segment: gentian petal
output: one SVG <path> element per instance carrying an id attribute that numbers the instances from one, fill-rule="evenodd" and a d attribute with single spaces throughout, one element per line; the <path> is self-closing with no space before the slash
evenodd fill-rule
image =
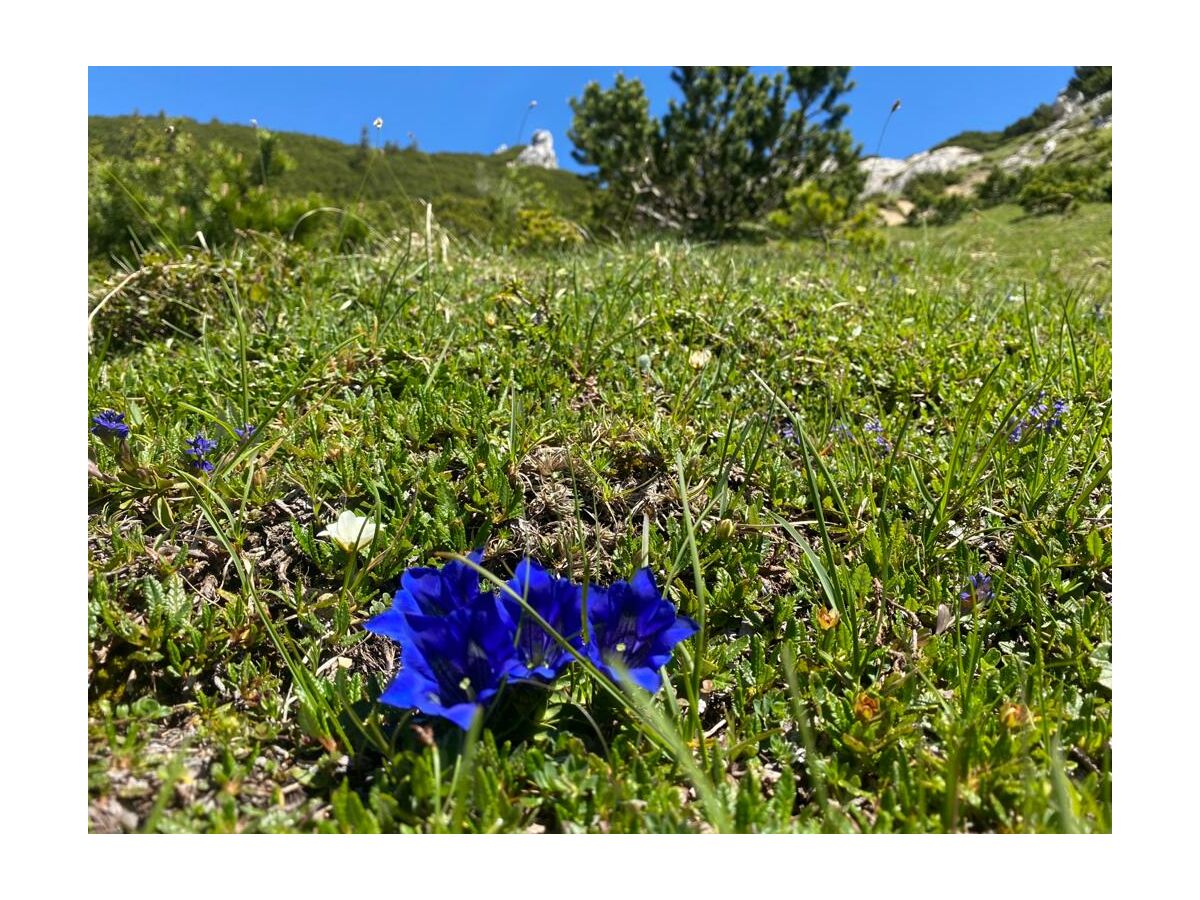
<path id="1" fill-rule="evenodd" d="M 652 694 L 656 693 L 662 688 L 662 678 L 658 669 L 647 667 L 635 667 L 626 671 L 630 680 L 640 688 Z"/>
<path id="2" fill-rule="evenodd" d="M 367 631 L 387 637 L 400 643 L 406 642 L 410 634 L 404 613 L 394 606 L 366 621 L 363 626 Z"/>
<path id="3" fill-rule="evenodd" d="M 506 586 L 516 594 L 564 640 L 577 645 L 582 632 L 581 588 L 566 579 L 553 576 L 535 561 L 526 558 L 518 564 L 514 576 Z M 524 606 L 507 593 L 502 593 L 500 604 L 514 636 L 516 659 L 512 672 L 513 678 L 554 677 L 574 659 L 527 610 Z"/>

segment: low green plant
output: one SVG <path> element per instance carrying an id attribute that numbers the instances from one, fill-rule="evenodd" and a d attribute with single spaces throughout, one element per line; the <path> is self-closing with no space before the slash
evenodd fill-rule
<path id="1" fill-rule="evenodd" d="M 242 231 L 256 231 L 287 235 L 290 239 L 313 242 L 320 236 L 338 230 L 328 217 L 315 218 L 309 214 L 332 205 L 318 194 L 305 197 L 282 196 L 270 189 L 270 178 L 286 173 L 295 163 L 279 148 L 274 134 L 258 131 L 258 152 L 252 159 L 217 142 L 202 146 L 167 119 L 167 123 L 160 128 L 146 125 L 133 129 L 127 156 L 104 156 L 94 146 L 90 154 L 88 210 L 89 251 L 92 256 L 132 260 L 154 246 L 176 251 L 193 245 L 207 250 L 230 245 Z"/>
<path id="2" fill-rule="evenodd" d="M 1028 181 L 1033 170 L 1026 168 L 1019 169 L 1013 172 L 1006 172 L 998 167 L 993 167 L 989 172 L 987 177 L 979 186 L 976 196 L 981 206 L 988 207 L 1015 201 L 1021 190 Z"/>
<path id="3" fill-rule="evenodd" d="M 924 219 L 928 224 L 937 225 L 947 225 L 956 222 L 976 206 L 971 199 L 960 194 L 945 194 L 936 198 L 928 209 Z"/>
<path id="4" fill-rule="evenodd" d="M 1111 170 L 1101 165 L 1084 166 L 1067 163 L 1048 163 L 1033 170 L 1017 197 L 1017 201 L 1028 214 L 1068 213 L 1075 210 L 1082 202 L 1112 202 L 1112 183 Z"/>
<path id="5" fill-rule="evenodd" d="M 517 214 L 517 227 L 512 246 L 518 249 L 558 249 L 579 244 L 583 241 L 583 236 L 578 226 L 542 207 L 520 209 Z"/>
<path id="6" fill-rule="evenodd" d="M 875 205 L 867 204 L 851 213 L 851 200 L 843 194 L 827 190 L 815 182 L 807 182 L 787 190 L 782 208 L 771 212 L 767 218 L 768 224 L 779 233 L 791 238 L 816 238 L 828 245 L 835 240 L 842 240 L 857 249 L 870 251 L 881 247 L 887 242 L 876 226 L 879 216 Z"/>

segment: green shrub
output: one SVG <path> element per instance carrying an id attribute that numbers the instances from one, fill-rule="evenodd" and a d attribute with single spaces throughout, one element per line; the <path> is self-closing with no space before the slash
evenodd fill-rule
<path id="1" fill-rule="evenodd" d="M 246 184 L 246 195 L 263 186 L 270 201 L 259 217 L 248 216 L 247 199 L 241 198 L 232 235 L 240 229 L 290 234 L 307 244 L 331 244 L 341 235 L 344 244 L 362 234 L 423 232 L 426 200 L 432 200 L 436 220 L 461 241 L 509 247 L 517 234 L 517 210 L 539 206 L 588 228 L 595 189 L 583 178 L 565 170 L 509 169 L 520 148 L 496 155 L 453 153 L 428 154 L 390 141 L 381 148 L 350 144 L 302 134 L 272 132 L 238 125 L 158 117 L 89 117 L 89 235 L 94 259 L 125 258 L 155 244 L 185 246 L 195 244 L 194 232 L 163 218 L 167 204 L 152 202 L 161 192 L 154 184 L 144 185 L 136 166 L 157 159 L 195 177 L 204 175 L 212 149 L 243 158 L 229 185 Z M 510 203 L 494 196 L 510 179 L 531 187 Z M 214 223 L 204 223 L 205 242 L 219 246 L 231 237 Z M 168 156 L 168 128 L 175 128 L 174 158 Z M 131 186 L 132 198 L 118 186 L 114 177 Z"/>
<path id="2" fill-rule="evenodd" d="M 787 190 L 782 207 L 768 214 L 768 224 L 790 237 L 810 237 L 828 241 L 846 220 L 849 208 L 849 200 L 843 196 L 831 195 L 811 181 Z"/>
<path id="3" fill-rule="evenodd" d="M 497 177 L 481 170 L 477 182 L 480 198 L 445 196 L 439 215 L 440 221 L 461 236 L 473 236 L 492 246 L 523 250 L 547 249 L 576 244 L 583 240 L 584 230 L 559 208 L 544 182 L 538 178 L 540 170 L 513 166 L 503 169 Z"/>
<path id="4" fill-rule="evenodd" d="M 1002 139 L 1007 140 L 1040 131 L 1057 121 L 1057 113 L 1054 104 L 1041 104 L 1031 114 L 1016 121 L 1004 129 L 1002 133 Z"/>
<path id="5" fill-rule="evenodd" d="M 850 108 L 840 99 L 853 87 L 847 67 L 791 67 L 773 76 L 757 76 L 747 67 L 684 66 L 675 68 L 671 75 L 680 95 L 662 117 L 653 117 L 642 82 L 618 76 L 609 90 L 590 82 L 581 97 L 569 101 L 575 116 L 569 133 L 576 161 L 595 168 L 594 182 L 605 187 L 609 223 L 641 223 L 711 238 L 728 237 L 779 208 L 786 191 L 798 181 L 807 181 L 822 172 L 843 184 L 851 197 L 862 187 L 863 175 L 857 164 L 858 148 L 842 123 Z"/>
<path id="6" fill-rule="evenodd" d="M 1028 168 L 1019 169 L 1012 173 L 1008 173 L 998 168 L 993 168 L 977 190 L 977 199 L 982 206 L 989 207 L 1009 202 L 1015 202 L 1022 189 L 1029 179 L 1032 170 Z"/>
<path id="7" fill-rule="evenodd" d="M 1068 89 L 1081 92 L 1086 100 L 1091 99 L 1101 94 L 1112 90 L 1112 66 L 1075 66 L 1074 75 L 1067 85 Z"/>
<path id="8" fill-rule="evenodd" d="M 957 146 L 972 150 L 979 153 L 986 153 L 996 149 L 1004 143 L 1005 138 L 1002 132 L 996 131 L 989 132 L 973 130 L 962 132 L 936 145 L 933 149 L 939 149 L 949 146 Z"/>
<path id="9" fill-rule="evenodd" d="M 1071 212 L 1082 202 L 1111 202 L 1112 196 L 1111 168 L 1101 165 L 1084 166 L 1066 163 L 1049 163 L 1032 170 L 1027 182 L 1022 188 L 1017 199 L 1022 208 L 1032 215 Z"/>
<path id="10" fill-rule="evenodd" d="M 517 229 L 512 244 L 516 249 L 557 249 L 578 244 L 583 241 L 583 236 L 578 226 L 544 208 L 520 209 L 517 214 Z"/>
<path id="11" fill-rule="evenodd" d="M 843 240 L 856 249 L 871 251 L 881 248 L 887 241 L 876 226 L 879 211 L 872 205 L 865 205 L 850 215 L 850 201 L 846 196 L 826 190 L 814 182 L 807 182 L 789 189 L 786 193 L 782 207 L 769 214 L 767 218 L 768 224 L 779 233 L 791 238 L 817 238 L 828 244 L 835 239 Z"/>
<path id="12" fill-rule="evenodd" d="M 957 184 L 962 180 L 962 172 L 926 172 L 913 176 L 905 185 L 902 194 L 910 200 L 920 209 L 924 210 L 932 208 L 940 197 L 944 194 L 947 187 Z"/>
<path id="13" fill-rule="evenodd" d="M 860 208 L 858 212 L 846 220 L 838 236 L 852 248 L 867 253 L 877 252 L 886 246 L 887 240 L 882 230 L 877 227 L 879 220 L 879 210 L 871 203 Z"/>
<path id="14" fill-rule="evenodd" d="M 285 173 L 292 165 L 269 132 L 259 131 L 257 158 L 250 159 L 216 141 L 202 147 L 171 123 L 159 128 L 137 127 L 129 137 L 129 153 L 124 156 L 104 156 L 93 146 L 89 168 L 88 216 L 89 250 L 93 257 L 128 258 L 159 245 L 174 250 L 199 244 L 212 249 L 230 244 L 242 230 L 283 234 L 298 240 L 315 240 L 328 233 L 346 234 L 348 230 L 331 223 L 328 216 L 318 218 L 307 216 L 311 211 L 332 205 L 317 195 L 284 198 L 270 190 L 271 177 Z M 365 230 L 357 225 L 349 230 L 357 234 Z"/>
<path id="15" fill-rule="evenodd" d="M 948 225 L 958 221 L 966 213 L 974 208 L 974 204 L 969 198 L 956 194 L 947 194 L 936 198 L 923 217 L 928 224 L 935 225 Z"/>

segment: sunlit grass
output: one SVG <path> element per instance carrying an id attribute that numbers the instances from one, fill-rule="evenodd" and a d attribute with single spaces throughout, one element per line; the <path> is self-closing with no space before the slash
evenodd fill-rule
<path id="1" fill-rule="evenodd" d="M 94 318 L 88 410 L 125 413 L 129 458 L 93 438 L 95 464 L 116 481 L 92 482 L 89 504 L 89 802 L 93 830 L 737 831 L 1102 831 L 1111 830 L 1111 368 L 1107 218 L 1090 207 L 1071 219 L 999 226 L 1003 208 L 943 230 L 895 229 L 887 255 L 848 258 L 813 247 L 591 247 L 567 255 L 455 257 L 449 266 L 423 252 L 316 258 L 262 239 L 218 259 L 195 253 L 186 282 L 165 263 L 138 280 L 137 292 L 196 309 L 195 328 L 139 331 L 136 300 L 116 294 Z M 625 578 L 647 561 L 669 600 L 704 627 L 678 650 L 659 696 L 627 695 L 578 662 L 529 707 L 504 707 L 466 733 L 376 704 L 400 658 L 361 624 L 388 605 L 400 571 L 480 547 L 502 581 L 524 554 L 583 583 Z M 356 510 L 380 529 L 353 560 L 318 533 L 343 510 Z M 1042 394 L 1069 403 L 1061 429 L 1010 442 L 1011 425 Z M 199 429 L 218 437 L 212 474 L 197 473 L 183 451 Z M 970 605 L 959 597 L 973 574 L 991 575 L 994 598 Z"/>

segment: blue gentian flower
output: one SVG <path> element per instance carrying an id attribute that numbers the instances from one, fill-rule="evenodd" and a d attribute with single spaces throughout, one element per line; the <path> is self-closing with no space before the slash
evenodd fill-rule
<path id="1" fill-rule="evenodd" d="M 663 686 L 659 669 L 670 660 L 674 646 L 698 632 L 698 625 L 689 618 L 677 615 L 674 605 L 663 599 L 648 568 L 641 568 L 630 582 L 617 581 L 607 588 L 592 586 L 588 594 L 589 641 L 577 644 L 602 671 L 615 681 L 620 677 L 613 667 L 614 662 L 626 670 L 635 684 L 653 694 Z"/>
<path id="2" fill-rule="evenodd" d="M 243 441 L 249 439 L 255 433 L 256 427 L 253 425 L 248 423 L 239 428 L 235 427 L 233 430 L 236 436 Z"/>
<path id="3" fill-rule="evenodd" d="M 440 568 L 416 567 L 406 570 L 401 577 L 401 586 L 394 598 L 394 608 L 402 613 L 429 616 L 445 616 L 458 609 L 473 606 L 481 595 L 479 587 L 480 575 L 468 565 L 457 560 L 451 560 Z M 482 559 L 482 551 L 477 550 L 467 556 L 478 566 Z"/>
<path id="4" fill-rule="evenodd" d="M 508 583 L 508 587 L 519 596 L 560 636 L 576 645 L 582 633 L 582 588 L 566 579 L 552 576 L 536 562 L 527 559 L 519 563 L 514 576 Z M 525 609 L 510 596 L 502 593 L 500 597 L 502 608 L 513 624 L 517 662 L 512 672 L 513 677 L 525 679 L 536 677 L 552 680 L 575 658 L 531 617 Z"/>
<path id="5" fill-rule="evenodd" d="M 90 431 L 102 439 L 126 440 L 131 430 L 124 422 L 124 414 L 114 410 L 108 409 L 93 416 L 93 425 Z"/>
<path id="6" fill-rule="evenodd" d="M 405 571 L 391 608 L 367 621 L 365 628 L 401 644 L 402 667 L 380 698 L 383 703 L 446 719 L 463 729 L 469 728 L 475 714 L 499 694 L 506 682 L 551 681 L 574 659 L 512 596 L 481 591 L 478 573 L 467 563 L 453 561 L 440 568 L 413 568 Z M 674 606 L 662 598 L 648 569 L 641 569 L 630 583 L 619 581 L 607 588 L 592 587 L 588 593 L 587 628 L 584 632 L 583 589 L 565 578 L 554 577 L 533 560 L 522 560 L 508 586 L 560 636 L 617 681 L 617 665 L 629 671 L 634 682 L 648 691 L 657 691 L 663 682 L 658 670 L 670 660 L 674 646 L 698 631 L 694 621 L 677 615 Z M 478 566 L 483 554 L 477 550 L 468 558 Z"/>
<path id="7" fill-rule="evenodd" d="M 401 636 L 403 666 L 381 696 L 381 702 L 449 720 L 462 729 L 469 730 L 474 714 L 497 695 L 516 661 L 511 632 L 491 594 L 478 596 L 474 603 L 443 616 L 404 615 L 404 630 Z M 385 630 L 372 627 L 379 617 L 366 624 L 369 629 L 388 634 Z"/>
<path id="8" fill-rule="evenodd" d="M 452 561 L 440 568 L 413 568 L 405 572 L 390 609 L 366 622 L 365 629 L 390 638 L 401 644 L 403 667 L 379 699 L 387 704 L 447 719 L 466 731 L 477 708 L 483 707 L 497 692 L 516 664 L 512 624 L 492 593 L 479 591 L 479 574 L 462 562 Z M 477 564 L 483 555 L 476 550 L 470 557 Z"/>
<path id="9" fill-rule="evenodd" d="M 969 577 L 969 586 L 960 593 L 960 600 L 965 607 L 969 608 L 978 603 L 991 601 L 994 597 L 991 576 L 978 573 Z"/>

